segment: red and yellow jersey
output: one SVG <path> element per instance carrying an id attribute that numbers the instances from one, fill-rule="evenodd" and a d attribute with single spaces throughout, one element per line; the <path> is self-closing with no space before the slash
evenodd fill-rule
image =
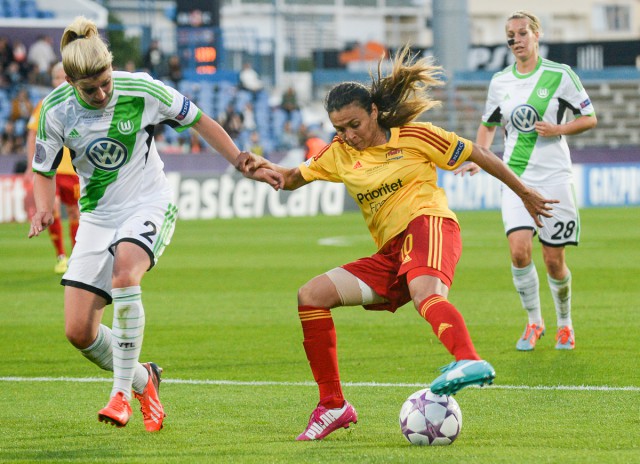
<path id="1" fill-rule="evenodd" d="M 414 122 L 391 130 L 390 138 L 387 144 L 368 148 L 360 152 L 350 147 L 338 136 L 319 154 L 300 165 L 301 174 L 306 181 L 322 180 L 344 183 L 348 192 L 360 208 L 373 238 L 379 250 L 389 240 L 406 229 L 409 222 L 418 216 L 423 215 L 450 218 L 457 221 L 456 215 L 450 210 L 444 190 L 437 186 L 437 175 L 436 166 L 446 170 L 454 170 L 471 155 L 472 142 L 428 123 Z"/>
<path id="2" fill-rule="evenodd" d="M 56 171 L 59 174 L 75 175 L 76 173 L 73 167 L 72 163 L 69 149 L 67 147 L 63 147 L 63 155 L 59 165 Z M 34 110 L 29 120 L 27 125 L 27 129 L 30 130 L 37 131 L 38 127 L 38 123 L 40 118 L 40 114 L 42 105 L 42 99 L 37 105 Z"/>

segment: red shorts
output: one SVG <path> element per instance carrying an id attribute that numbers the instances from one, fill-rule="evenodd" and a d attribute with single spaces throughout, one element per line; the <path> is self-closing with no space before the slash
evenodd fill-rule
<path id="1" fill-rule="evenodd" d="M 56 193 L 60 198 L 61 202 L 66 205 L 76 205 L 80 197 L 80 188 L 78 176 L 74 174 L 56 174 Z"/>
<path id="2" fill-rule="evenodd" d="M 370 257 L 362 258 L 342 266 L 346 270 L 360 279 L 373 289 L 377 294 L 385 298 L 389 303 L 366 305 L 365 309 L 376 310 L 385 310 L 393 312 L 399 307 L 411 301 L 406 275 L 410 271 L 416 269 L 416 275 L 430 275 L 438 278 L 450 288 L 452 284 L 455 268 L 461 256 L 462 248 L 459 225 L 453 219 L 430 216 L 419 216 L 410 222 L 405 230 L 385 244 L 382 249 Z"/>

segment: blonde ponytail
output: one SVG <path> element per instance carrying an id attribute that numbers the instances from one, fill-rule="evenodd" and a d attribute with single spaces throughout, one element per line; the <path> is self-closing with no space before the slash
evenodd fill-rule
<path id="1" fill-rule="evenodd" d="M 60 48 L 64 70 L 66 74 L 73 82 L 98 75 L 107 69 L 112 65 L 113 57 L 106 43 L 99 34 L 96 23 L 80 15 L 64 30 L 61 41 Z"/>

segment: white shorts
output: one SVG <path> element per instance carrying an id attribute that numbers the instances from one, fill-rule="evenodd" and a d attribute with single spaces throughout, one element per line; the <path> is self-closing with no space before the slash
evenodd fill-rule
<path id="1" fill-rule="evenodd" d="M 540 218 L 545 227 L 538 229 L 533 219 L 529 214 L 521 200 L 515 193 L 506 187 L 502 188 L 502 217 L 506 235 L 518 230 L 529 229 L 539 234 L 539 241 L 546 246 L 559 247 L 570 245 L 578 245 L 580 233 L 580 220 L 575 198 L 575 192 L 572 184 L 560 184 L 541 187 L 533 187 L 545 198 L 559 200 L 559 203 L 552 205 L 551 218 L 540 216 Z"/>
<path id="2" fill-rule="evenodd" d="M 148 253 L 151 264 L 149 269 L 154 266 L 173 236 L 177 215 L 177 207 L 164 200 L 149 204 L 145 204 L 127 214 L 122 215 L 120 221 L 111 221 L 97 220 L 92 214 L 81 214 L 80 222 L 76 237 L 76 242 L 69 260 L 67 272 L 63 276 L 61 284 L 84 289 L 103 297 L 107 300 L 107 304 L 111 303 L 112 276 L 115 248 L 118 243 L 125 241 L 137 244 Z"/>

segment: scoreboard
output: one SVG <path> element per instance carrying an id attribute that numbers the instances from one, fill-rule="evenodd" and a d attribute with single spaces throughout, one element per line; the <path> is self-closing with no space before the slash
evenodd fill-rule
<path id="1" fill-rule="evenodd" d="M 218 73 L 218 64 L 221 60 L 221 54 L 223 50 L 222 37 L 220 31 L 220 6 L 221 0 L 176 0 L 176 26 L 177 48 L 185 76 L 210 76 Z"/>

